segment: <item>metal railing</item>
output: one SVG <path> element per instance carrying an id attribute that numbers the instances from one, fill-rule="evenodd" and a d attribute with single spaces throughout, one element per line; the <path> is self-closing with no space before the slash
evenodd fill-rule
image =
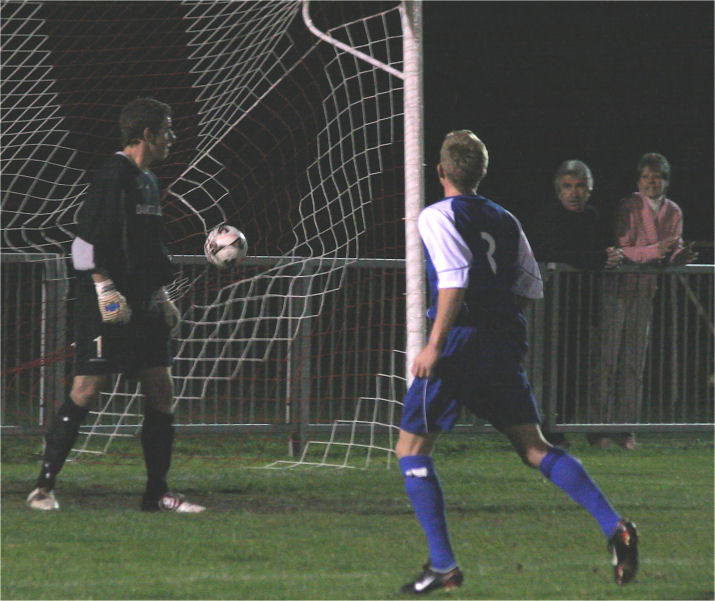
<path id="1" fill-rule="evenodd" d="M 713 343 L 715 332 L 713 325 L 713 265 L 692 265 L 677 267 L 625 266 L 613 271 L 581 271 L 562 265 L 542 265 L 545 287 L 543 339 L 545 346 L 542 405 L 546 428 L 552 431 L 613 431 L 713 429 Z"/>
<path id="2" fill-rule="evenodd" d="M 528 309 L 530 348 L 526 366 L 547 427 L 550 431 L 711 429 L 713 424 L 713 266 L 696 265 L 674 268 L 623 268 L 615 272 L 586 272 L 559 265 L 542 265 L 546 297 Z M 182 383 L 176 423 L 196 430 L 228 428 L 274 431 L 321 430 L 337 419 L 352 420 L 360 398 L 378 398 L 385 393 L 380 374 L 403 376 L 405 371 L 404 349 L 404 262 L 397 260 L 347 260 L 341 288 L 322 299 L 324 310 L 301 324 L 294 339 L 277 340 L 267 362 L 247 363 L 235 376 L 207 389 L 211 394 L 200 394 L 202 378 Z M 67 277 L 67 259 L 42 255 L 2 254 L 2 398 L 0 415 L 3 428 L 37 429 L 47 419 L 49 409 L 64 399 L 72 369 L 72 279 Z M 610 329 L 607 279 L 650 282 L 640 303 L 651 312 L 648 346 L 643 339 L 642 392 L 637 399 L 603 398 L 603 356 L 610 356 L 602 334 Z M 206 267 L 202 257 L 176 257 L 186 277 L 196 280 Z M 205 304 L 216 291 L 196 284 L 179 304 Z M 280 260 L 276 256 L 248 259 L 238 267 L 247 276 Z M 603 404 L 636 406 L 634 417 L 625 421 L 616 414 L 604 420 Z M 372 417 L 391 424 L 394 406 L 386 402 Z M 115 396 L 119 406 L 136 390 L 129 384 Z M 485 424 L 465 415 L 460 428 L 480 428 Z M 173 370 L 178 380 L 186 373 L 191 354 Z M 403 393 L 392 379 L 390 395 L 400 397 Z"/>

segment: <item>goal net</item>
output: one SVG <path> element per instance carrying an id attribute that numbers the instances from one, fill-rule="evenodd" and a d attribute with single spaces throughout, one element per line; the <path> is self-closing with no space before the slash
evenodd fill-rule
<path id="1" fill-rule="evenodd" d="M 118 147 L 117 119 L 121 106 L 139 96 L 153 96 L 172 105 L 177 139 L 168 162 L 154 169 L 160 179 L 171 251 L 181 272 L 171 291 L 184 317 L 172 371 L 175 381 L 175 424 L 185 428 L 274 432 L 304 444 L 309 433 L 359 440 L 393 432 L 394 397 L 404 385 L 405 308 L 404 99 L 401 6 L 396 2 L 120 2 L 7 2 L 2 3 L 3 399 L 3 425 L 26 425 L 26 412 L 44 422 L 67 392 L 72 372 L 72 325 L 73 281 L 68 252 L 77 213 L 92 171 Z M 142 419 L 141 396 L 135 384 L 118 376 L 84 426 L 76 452 L 103 453 L 117 436 L 135 436 Z M 218 272 L 201 257 L 205 232 L 224 221 L 243 230 L 249 242 L 249 257 L 235 269 Z M 369 401 L 374 404 L 369 421 L 357 418 Z"/>

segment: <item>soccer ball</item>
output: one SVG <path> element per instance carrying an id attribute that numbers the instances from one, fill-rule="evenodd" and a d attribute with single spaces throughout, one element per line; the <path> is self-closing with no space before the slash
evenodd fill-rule
<path id="1" fill-rule="evenodd" d="M 208 261 L 221 269 L 229 268 L 238 264 L 247 255 L 247 242 L 243 233 L 235 227 L 225 224 L 221 224 L 210 231 L 207 236 L 204 246 L 205 255 Z"/>

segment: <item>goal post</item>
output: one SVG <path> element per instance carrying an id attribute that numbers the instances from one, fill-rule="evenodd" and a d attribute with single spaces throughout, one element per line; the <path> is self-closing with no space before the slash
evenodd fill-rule
<path id="1" fill-rule="evenodd" d="M 424 205 L 424 122 L 422 32 L 422 9 L 420 0 L 404 0 L 402 11 L 404 82 L 405 162 L 405 238 L 406 288 L 406 379 L 408 386 L 412 381 L 410 366 L 424 345 L 426 325 L 426 297 L 424 252 L 417 226 L 417 218 Z"/>
<path id="2" fill-rule="evenodd" d="M 400 7 L 402 29 L 403 71 L 398 70 L 322 32 L 314 26 L 309 13 L 310 0 L 303 0 L 302 16 L 307 28 L 320 39 L 404 81 L 404 147 L 405 179 L 405 234 L 406 294 L 406 379 L 408 384 L 412 382 L 409 366 L 425 344 L 425 316 L 426 312 L 425 291 L 424 253 L 417 225 L 417 219 L 424 205 L 424 124 L 422 32 L 422 0 L 403 0 Z"/>

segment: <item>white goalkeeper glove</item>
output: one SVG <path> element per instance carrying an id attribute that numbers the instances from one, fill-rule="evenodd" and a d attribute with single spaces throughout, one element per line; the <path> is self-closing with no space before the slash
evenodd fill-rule
<path id="1" fill-rule="evenodd" d="M 107 278 L 106 280 L 94 283 L 98 299 L 98 303 L 102 321 L 106 323 L 112 323 L 125 324 L 131 319 L 131 309 L 128 304 L 125 297 L 117 290 L 113 281 Z"/>
<path id="2" fill-rule="evenodd" d="M 172 337 L 176 337 L 180 331 L 181 314 L 173 301 L 169 297 L 164 287 L 159 291 L 158 302 L 163 313 L 165 322 L 169 329 Z"/>

